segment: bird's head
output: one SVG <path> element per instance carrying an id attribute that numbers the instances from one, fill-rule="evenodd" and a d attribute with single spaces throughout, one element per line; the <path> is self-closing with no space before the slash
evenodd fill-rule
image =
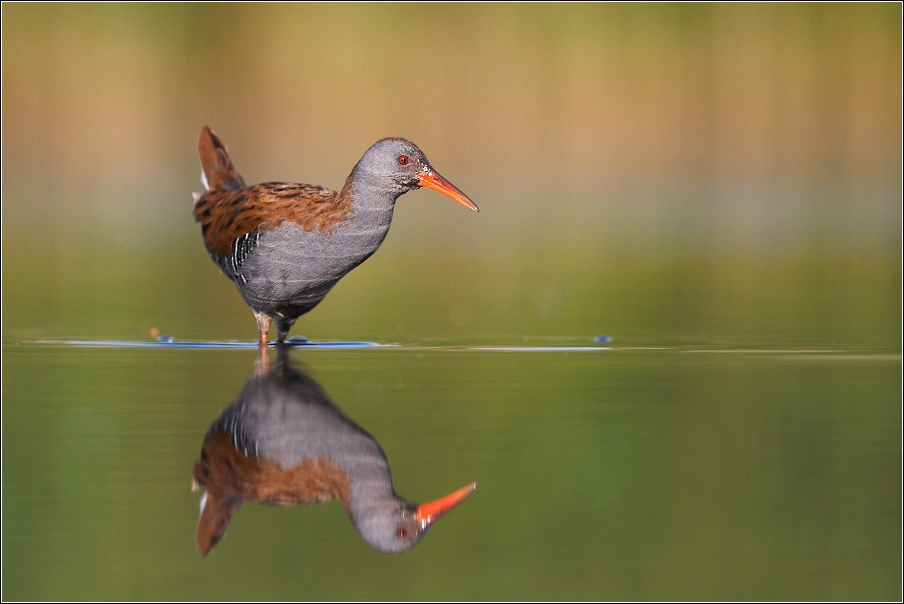
<path id="1" fill-rule="evenodd" d="M 399 195 L 421 187 L 432 188 L 474 211 L 479 211 L 477 206 L 461 191 L 433 169 L 423 152 L 414 143 L 402 138 L 387 138 L 379 140 L 365 152 L 355 169 L 359 176 L 382 182 Z"/>

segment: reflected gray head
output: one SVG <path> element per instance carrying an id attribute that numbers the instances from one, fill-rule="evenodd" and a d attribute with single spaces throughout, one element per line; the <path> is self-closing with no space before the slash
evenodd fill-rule
<path id="1" fill-rule="evenodd" d="M 368 514 L 355 522 L 356 527 L 364 540 L 372 547 L 381 552 L 391 554 L 398 554 L 407 551 L 416 545 L 423 537 L 428 527 L 426 523 L 417 520 L 417 506 L 399 499 L 393 509 L 380 513 Z"/>
<path id="2" fill-rule="evenodd" d="M 420 541 L 429 527 L 437 520 L 458 505 L 476 489 L 476 483 L 472 483 L 433 502 L 417 505 L 408 502 L 394 494 L 390 504 L 386 499 L 370 502 L 362 509 L 356 505 L 352 517 L 353 522 L 364 540 L 376 550 L 386 553 L 402 553 L 410 549 Z"/>

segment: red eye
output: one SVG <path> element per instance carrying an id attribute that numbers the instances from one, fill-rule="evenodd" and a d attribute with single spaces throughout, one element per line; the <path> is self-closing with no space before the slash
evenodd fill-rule
<path id="1" fill-rule="evenodd" d="M 397 530 L 397 536 L 400 538 L 406 538 L 408 534 L 408 532 L 406 528 L 402 527 Z M 403 158 L 406 156 L 402 156 Z M 400 157 L 400 161 L 401 163 L 401 159 Z M 407 158 L 405 158 L 406 160 L 407 162 Z"/>
<path id="2" fill-rule="evenodd" d="M 400 165 L 406 165 L 409 163 L 409 159 L 407 155 L 403 155 L 399 156 L 398 161 Z"/>

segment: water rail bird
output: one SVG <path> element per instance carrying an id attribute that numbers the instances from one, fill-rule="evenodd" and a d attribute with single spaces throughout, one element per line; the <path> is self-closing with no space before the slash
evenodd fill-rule
<path id="1" fill-rule="evenodd" d="M 379 249 L 389 229 L 396 200 L 402 195 L 420 187 L 428 187 L 442 193 L 474 211 L 479 209 L 466 195 L 435 171 L 422 151 L 414 143 L 402 138 L 387 138 L 377 141 L 366 151 L 338 191 L 315 185 L 275 182 L 247 186 L 235 168 L 224 144 L 210 128 L 205 126 L 200 133 L 198 147 L 205 191 L 194 195 L 194 218 L 201 223 L 204 241 L 209 254 L 224 274 L 232 280 L 255 315 L 260 334 L 259 343 L 267 346 L 269 326 L 275 321 L 278 342 L 283 342 L 295 321 L 316 306 L 340 279 Z"/>

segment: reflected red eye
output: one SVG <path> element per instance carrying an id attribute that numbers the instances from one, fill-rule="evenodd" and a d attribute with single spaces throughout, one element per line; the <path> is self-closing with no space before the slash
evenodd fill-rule
<path id="1" fill-rule="evenodd" d="M 398 159 L 399 164 L 403 165 L 407 165 L 409 162 L 409 157 L 405 155 L 400 155 Z"/>
<path id="2" fill-rule="evenodd" d="M 397 536 L 400 538 L 406 538 L 408 534 L 408 532 L 406 528 L 402 527 L 397 530 Z M 400 160 L 401 162 L 401 157 Z"/>

